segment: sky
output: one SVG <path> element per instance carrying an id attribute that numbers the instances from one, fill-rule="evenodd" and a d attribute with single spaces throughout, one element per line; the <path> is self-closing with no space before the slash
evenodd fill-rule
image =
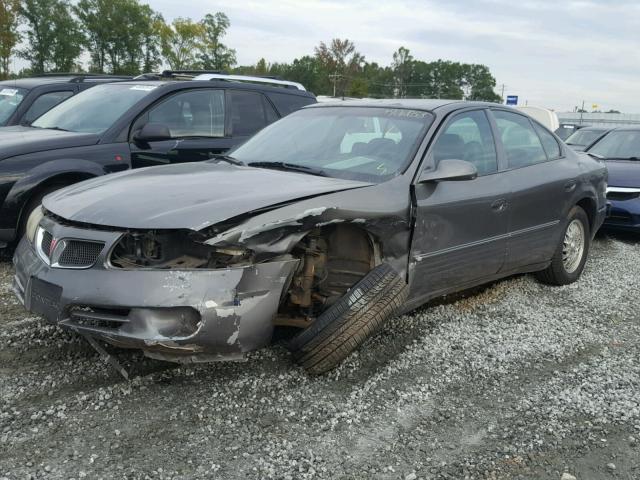
<path id="1" fill-rule="evenodd" d="M 141 0 L 163 15 L 167 22 L 181 16 L 198 20 L 208 13 L 225 12 L 232 23 L 223 42 L 236 50 L 238 65 L 253 65 L 263 56 L 268 62 L 290 62 L 295 58 L 311 54 L 321 41 L 329 42 L 333 38 L 349 38 L 369 62 L 390 65 L 394 51 L 404 45 L 416 59 L 427 61 L 440 59 L 488 65 L 497 82 L 496 93 L 506 95 L 518 95 L 519 103 L 571 112 L 584 101 L 585 108 L 591 111 L 593 104 L 603 111 L 613 109 L 628 113 L 640 113 L 640 0 L 302 0 L 190 0 L 184 3 L 173 0 Z M 26 66 L 25 61 L 17 60 L 14 68 Z"/>
<path id="2" fill-rule="evenodd" d="M 499 84 L 495 91 L 509 95 L 518 95 L 520 103 L 551 108 L 560 111 L 571 111 L 584 101 L 588 110 L 594 103 L 602 110 L 615 109 L 630 113 L 640 113 L 640 2 L 636 0 L 395 0 L 378 1 L 372 0 L 192 0 L 183 3 L 172 0 L 147 0 L 152 8 L 161 12 L 167 21 L 179 16 L 199 19 L 207 13 L 221 11 L 229 16 L 231 24 L 225 43 L 236 50 L 239 65 L 252 65 L 263 57 L 269 62 L 288 62 L 297 57 L 312 53 L 317 43 L 337 37 L 351 39 L 367 60 L 389 65 L 393 52 L 401 46 L 408 48 L 416 59 L 428 61 L 442 59 L 487 65 Z"/>

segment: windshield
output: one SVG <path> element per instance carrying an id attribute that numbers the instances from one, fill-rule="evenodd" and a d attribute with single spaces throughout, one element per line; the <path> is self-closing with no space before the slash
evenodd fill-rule
<path id="1" fill-rule="evenodd" d="M 596 140 L 600 136 L 606 131 L 606 129 L 596 130 L 590 130 L 582 129 L 577 131 L 568 137 L 565 141 L 569 145 L 588 146 Z"/>
<path id="2" fill-rule="evenodd" d="M 587 151 L 604 158 L 613 159 L 623 159 L 636 160 L 640 159 L 640 130 L 622 130 L 610 132 Z"/>
<path id="3" fill-rule="evenodd" d="M 69 131 L 99 134 L 107 130 L 121 116 L 131 107 L 156 87 L 155 85 L 105 84 L 90 88 L 63 102 L 52 109 L 33 122 L 32 126 L 38 128 L 55 128 Z"/>
<path id="4" fill-rule="evenodd" d="M 402 172 L 408 163 L 423 133 L 433 120 L 432 114 L 424 111 L 391 108 L 342 107 L 306 108 L 290 115 L 266 128 L 230 153 L 232 157 L 247 164 L 259 162 L 260 166 L 269 168 L 269 163 L 309 169 L 333 177 L 374 182 L 381 182 Z"/>
<path id="5" fill-rule="evenodd" d="M 28 91 L 22 88 L 18 88 L 10 86 L 0 85 L 0 126 L 4 126 L 23 100 Z"/>

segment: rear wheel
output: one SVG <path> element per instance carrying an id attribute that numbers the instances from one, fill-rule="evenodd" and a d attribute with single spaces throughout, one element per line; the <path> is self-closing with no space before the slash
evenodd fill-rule
<path id="1" fill-rule="evenodd" d="M 591 238 L 589 221 L 587 215 L 583 209 L 575 205 L 569 213 L 563 236 L 552 259 L 551 264 L 544 270 L 536 274 L 537 278 L 542 282 L 554 285 L 564 285 L 572 283 L 578 280 L 582 273 L 586 262 L 590 246 Z"/>

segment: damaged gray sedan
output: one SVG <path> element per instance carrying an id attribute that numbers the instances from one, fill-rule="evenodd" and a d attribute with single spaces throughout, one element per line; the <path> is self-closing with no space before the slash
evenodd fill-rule
<path id="1" fill-rule="evenodd" d="M 15 291 L 28 309 L 65 328 L 116 346 L 142 349 L 148 356 L 169 361 L 188 362 L 236 359 L 271 342 L 276 329 L 286 333 L 294 357 L 313 374 L 333 368 L 396 313 L 413 309 L 433 298 L 520 272 L 535 272 L 543 282 L 559 285 L 577 281 L 584 267 L 592 237 L 605 218 L 606 168 L 595 159 L 572 151 L 541 125 L 516 111 L 495 104 L 425 100 L 339 102 L 308 107 L 269 126 L 228 155 L 202 162 L 128 171 L 85 181 L 49 195 L 28 221 L 27 232 L 15 254 Z"/>

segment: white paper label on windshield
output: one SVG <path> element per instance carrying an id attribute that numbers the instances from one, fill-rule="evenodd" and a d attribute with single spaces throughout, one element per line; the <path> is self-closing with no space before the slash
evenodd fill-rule
<path id="1" fill-rule="evenodd" d="M 130 88 L 132 90 L 150 91 L 156 88 L 158 86 L 152 85 L 135 85 Z"/>
<path id="2" fill-rule="evenodd" d="M 1 90 L 0 91 L 0 95 L 7 96 L 13 96 L 17 94 L 18 93 L 18 89 L 4 88 Z"/>

